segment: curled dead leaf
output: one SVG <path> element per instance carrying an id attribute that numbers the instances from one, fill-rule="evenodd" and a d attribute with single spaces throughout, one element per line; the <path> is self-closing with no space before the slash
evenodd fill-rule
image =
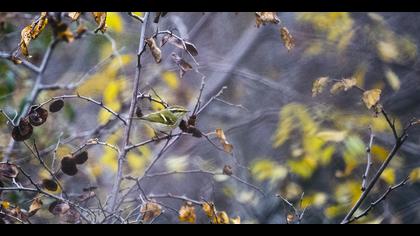
<path id="1" fill-rule="evenodd" d="M 282 27 L 280 30 L 281 38 L 283 42 L 284 45 L 288 50 L 289 51 L 295 47 L 295 41 L 293 37 L 290 33 L 286 27 Z"/>
<path id="2" fill-rule="evenodd" d="M 34 215 L 42 208 L 43 204 L 42 200 L 39 197 L 35 199 L 31 204 L 29 208 L 28 215 L 30 217 Z"/>
<path id="3" fill-rule="evenodd" d="M 230 176 L 233 174 L 233 168 L 229 165 L 225 165 L 223 169 L 223 174 Z"/>
<path id="4" fill-rule="evenodd" d="M 329 81 L 329 77 L 321 77 L 314 81 L 312 89 L 312 96 L 314 97 L 322 93 L 325 87 L 328 83 Z"/>
<path id="5" fill-rule="evenodd" d="M 190 64 L 183 59 L 174 52 L 172 52 L 171 56 L 174 62 L 176 63 L 180 70 L 180 78 L 182 78 L 187 71 L 191 71 L 193 68 Z"/>
<path id="6" fill-rule="evenodd" d="M 214 216 L 217 211 L 216 210 L 214 203 L 210 202 L 206 202 L 202 204 L 202 209 L 207 216 L 211 219 L 213 219 Z"/>
<path id="7" fill-rule="evenodd" d="M 264 25 L 270 23 L 274 24 L 278 24 L 280 23 L 280 19 L 278 17 L 276 12 L 256 12 L 256 26 L 259 27 L 261 26 L 259 25 Z"/>
<path id="8" fill-rule="evenodd" d="M 93 15 L 95 20 L 98 25 L 94 32 L 97 33 L 98 31 L 102 31 L 100 32 L 105 33 L 107 28 L 106 22 L 107 14 L 106 12 L 92 12 L 92 16 Z"/>
<path id="9" fill-rule="evenodd" d="M 149 38 L 145 40 L 151 52 L 153 57 L 154 57 L 156 63 L 160 63 L 162 58 L 161 51 L 159 47 L 158 47 L 156 42 L 153 38 Z"/>
<path id="10" fill-rule="evenodd" d="M 160 205 L 152 201 L 146 202 L 148 203 L 143 204 L 140 210 L 142 217 L 143 222 L 150 222 L 157 217 L 162 213 L 162 210 Z"/>
<path id="11" fill-rule="evenodd" d="M 47 12 L 42 12 L 39 18 L 30 25 L 27 26 L 22 29 L 21 34 L 21 39 L 19 43 L 19 46 L 22 54 L 27 57 L 30 57 L 29 52 L 29 45 L 30 41 L 36 39 L 40 34 L 46 26 L 48 23 L 48 16 Z"/>
<path id="12" fill-rule="evenodd" d="M 362 99 L 368 109 L 370 109 L 378 104 L 380 100 L 381 92 L 383 92 L 379 89 L 374 89 L 363 92 L 363 96 Z"/>
<path id="13" fill-rule="evenodd" d="M 228 142 L 223 130 L 219 128 L 215 130 L 216 136 L 220 141 L 220 142 L 223 146 L 224 151 L 228 153 L 232 153 L 233 149 L 233 145 Z"/>
<path id="14" fill-rule="evenodd" d="M 347 91 L 355 86 L 356 86 L 357 82 L 356 78 L 352 77 L 352 78 L 343 79 L 339 81 L 334 84 L 333 85 L 330 91 L 332 94 L 336 94 L 342 91 Z"/>
<path id="15" fill-rule="evenodd" d="M 216 224 L 228 224 L 230 223 L 228 214 L 224 211 L 220 211 L 222 212 L 217 212 L 216 217 L 217 218 L 215 218 L 213 223 Z"/>

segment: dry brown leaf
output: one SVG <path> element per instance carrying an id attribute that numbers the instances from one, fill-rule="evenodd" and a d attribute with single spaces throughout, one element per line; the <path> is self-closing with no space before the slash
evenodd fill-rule
<path id="1" fill-rule="evenodd" d="M 198 54 L 198 50 L 194 44 L 190 42 L 183 40 L 180 39 L 172 35 L 168 34 L 166 34 L 166 35 L 162 37 L 161 43 L 161 47 L 165 45 L 165 44 L 169 42 L 171 44 L 177 47 L 178 48 L 185 50 L 191 54 L 193 56 L 197 56 Z"/>
<path id="2" fill-rule="evenodd" d="M 21 34 L 21 39 L 19 43 L 19 46 L 22 54 L 27 57 L 30 57 L 29 52 L 29 45 L 30 41 L 36 39 L 40 34 L 46 26 L 48 23 L 48 16 L 47 12 L 42 12 L 39 18 L 30 25 L 29 25 L 22 29 Z"/>
<path id="3" fill-rule="evenodd" d="M 312 96 L 315 97 L 323 92 L 323 91 L 325 87 L 328 83 L 329 81 L 329 77 L 321 77 L 314 81 L 312 89 Z"/>
<path id="4" fill-rule="evenodd" d="M 280 23 L 280 19 L 278 17 L 276 12 L 256 12 L 256 26 L 259 27 L 261 26 L 259 25 L 264 25 L 269 23 L 276 24 Z"/>
<path id="5" fill-rule="evenodd" d="M 368 109 L 370 109 L 375 106 L 377 105 L 380 100 L 380 96 L 382 91 L 379 89 L 371 89 L 373 90 L 364 91 L 362 99 Z"/>
<path id="6" fill-rule="evenodd" d="M 107 13 L 105 12 L 92 12 L 92 16 L 93 15 L 95 20 L 98 25 L 94 32 L 97 33 L 98 31 L 102 31 L 100 32 L 104 33 L 106 32 L 107 25 L 106 24 Z"/>
<path id="7" fill-rule="evenodd" d="M 289 51 L 295 47 L 295 41 L 293 37 L 290 33 L 286 27 L 282 27 L 280 30 L 281 35 L 281 39 L 282 39 L 284 45 L 288 50 Z"/>
<path id="8" fill-rule="evenodd" d="M 174 52 L 171 55 L 171 56 L 173 60 L 178 66 L 180 69 L 180 78 L 183 78 L 184 74 L 188 71 L 191 71 L 193 68 L 190 64 L 183 59 Z"/>
<path id="9" fill-rule="evenodd" d="M 211 219 L 213 219 L 214 215 L 215 215 L 216 209 L 214 203 L 210 202 L 206 202 L 202 204 L 202 209 L 207 216 Z"/>
<path id="10" fill-rule="evenodd" d="M 225 165 L 223 169 L 223 174 L 230 176 L 233 174 L 233 170 L 231 166 L 229 165 Z"/>
<path id="11" fill-rule="evenodd" d="M 8 178 L 16 178 L 19 173 L 19 171 L 16 165 L 8 163 L 0 163 L 0 176 L 2 176 Z"/>
<path id="12" fill-rule="evenodd" d="M 21 52 L 24 56 L 29 57 L 30 57 L 28 48 L 29 46 L 29 44 L 32 38 L 31 33 L 32 27 L 31 25 L 27 25 L 21 32 L 21 40 L 19 44 Z"/>
<path id="13" fill-rule="evenodd" d="M 61 215 L 65 214 L 69 209 L 70 211 L 70 207 L 67 203 L 59 201 L 54 201 L 56 202 L 51 203 L 49 207 L 49 211 L 54 215 Z"/>
<path id="14" fill-rule="evenodd" d="M 77 21 L 81 15 L 81 12 L 69 12 L 68 15 L 72 20 L 73 21 Z"/>
<path id="15" fill-rule="evenodd" d="M 156 42 L 153 38 L 149 38 L 145 40 L 151 52 L 153 57 L 154 57 L 156 63 L 160 63 L 162 58 L 161 51 L 159 47 L 158 47 Z"/>
<path id="16" fill-rule="evenodd" d="M 35 199 L 31 204 L 29 208 L 28 215 L 30 217 L 34 215 L 42 208 L 43 204 L 42 200 L 39 197 Z"/>
<path id="17" fill-rule="evenodd" d="M 40 16 L 37 21 L 33 22 L 31 26 L 32 27 L 31 31 L 31 35 L 32 39 L 36 39 L 46 26 L 48 23 L 48 16 L 47 12 L 42 12 Z"/>
<path id="18" fill-rule="evenodd" d="M 354 77 L 351 78 L 343 79 L 342 82 L 344 86 L 344 91 L 347 91 L 355 86 L 356 86 L 357 82 L 357 79 Z"/>
<path id="19" fill-rule="evenodd" d="M 219 128 L 215 130 L 216 136 L 220 141 L 220 142 L 223 146 L 224 151 L 228 153 L 232 153 L 233 149 L 233 145 L 228 142 L 223 130 Z"/>
<path id="20" fill-rule="evenodd" d="M 150 222 L 157 217 L 162 213 L 162 210 L 160 205 L 152 201 L 150 201 L 143 205 L 142 206 L 140 211 L 142 215 L 143 214 L 142 218 L 143 222 Z"/>
<path id="21" fill-rule="evenodd" d="M 179 220 L 182 222 L 195 223 L 196 219 L 195 208 L 191 202 L 186 202 L 181 208 L 179 211 Z"/>

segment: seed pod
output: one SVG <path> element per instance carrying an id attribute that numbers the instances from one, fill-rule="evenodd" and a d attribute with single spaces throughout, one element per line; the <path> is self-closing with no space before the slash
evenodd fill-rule
<path id="1" fill-rule="evenodd" d="M 64 106 L 64 101 L 61 99 L 55 101 L 50 104 L 49 111 L 53 113 L 60 111 Z"/>
<path id="2" fill-rule="evenodd" d="M 73 176 L 77 174 L 78 170 L 76 166 L 75 160 L 70 156 L 66 156 L 62 159 L 61 164 L 61 169 L 64 174 L 71 176 Z"/>
<path id="3" fill-rule="evenodd" d="M 12 131 L 12 137 L 15 141 L 19 142 L 24 141 L 30 138 L 33 132 L 33 128 L 29 121 L 29 119 L 30 118 L 26 117 L 22 119 L 21 120 L 18 126 L 14 127 Z"/>
<path id="4" fill-rule="evenodd" d="M 73 159 L 75 163 L 76 164 L 80 165 L 85 163 L 88 159 L 88 153 L 89 152 L 85 151 L 81 153 L 80 153 L 77 155 L 73 157 Z"/>
<path id="5" fill-rule="evenodd" d="M 51 191 L 57 191 L 58 187 L 58 185 L 55 181 L 48 179 L 44 179 L 42 182 L 42 186 L 48 190 Z"/>
<path id="6" fill-rule="evenodd" d="M 186 121 L 185 120 L 181 120 L 179 127 L 183 132 L 188 132 L 188 126 Z"/>
<path id="7" fill-rule="evenodd" d="M 189 126 L 188 129 L 188 133 L 191 133 L 193 137 L 200 138 L 202 137 L 202 134 L 200 130 L 193 126 Z"/>
<path id="8" fill-rule="evenodd" d="M 233 174 L 233 170 L 231 166 L 229 165 L 225 165 L 223 169 L 223 174 L 230 176 Z"/>
<path id="9" fill-rule="evenodd" d="M 28 116 L 30 124 L 34 126 L 39 126 L 45 123 L 48 117 L 48 111 L 45 109 L 41 107 L 36 106 L 32 106 L 29 112 Z"/>

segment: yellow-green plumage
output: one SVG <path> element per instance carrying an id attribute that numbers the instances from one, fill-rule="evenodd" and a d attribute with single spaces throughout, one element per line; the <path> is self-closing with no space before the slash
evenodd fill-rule
<path id="1" fill-rule="evenodd" d="M 139 119 L 146 121 L 147 121 L 148 125 L 152 127 L 154 130 L 165 133 L 169 133 L 170 132 L 174 129 L 178 127 L 183 117 L 188 113 L 187 109 L 181 106 L 178 106 L 174 105 L 176 106 L 171 106 L 165 109 L 145 115 Z"/>

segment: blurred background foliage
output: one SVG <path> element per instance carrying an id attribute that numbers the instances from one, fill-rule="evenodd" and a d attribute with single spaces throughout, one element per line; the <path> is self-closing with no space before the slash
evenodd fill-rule
<path id="1" fill-rule="evenodd" d="M 419 87 L 417 46 L 419 42 L 419 13 L 346 13 L 336 12 L 314 13 L 278 13 L 279 18 L 295 39 L 296 47 L 289 52 L 282 45 L 279 28 L 274 25 L 255 27 L 255 13 L 169 13 L 161 22 L 158 28 L 174 30 L 197 46 L 199 70 L 209 78 L 203 95 L 207 99 L 212 96 L 223 86 L 229 86 L 221 99 L 246 108 L 230 106 L 217 100 L 199 118 L 198 127 L 206 133 L 221 127 L 234 147 L 233 157 L 215 149 L 204 140 L 187 138 L 171 148 L 155 171 L 179 171 L 197 169 L 221 172 L 225 163 L 234 166 L 234 174 L 263 189 L 266 196 L 225 176 L 187 175 L 154 178 L 147 181 L 144 187 L 149 193 L 170 193 L 214 201 L 218 209 L 222 209 L 232 216 L 240 216 L 243 223 L 285 223 L 288 209 L 275 194 L 280 194 L 293 203 L 307 209 L 303 219 L 303 223 L 338 223 L 360 195 L 362 176 L 366 163 L 366 152 L 370 126 L 377 137 L 372 148 L 375 170 L 386 157 L 393 142 L 392 133 L 383 117 L 375 118 L 372 113 L 366 110 L 358 94 L 352 91 L 333 96 L 327 93 L 315 98 L 311 98 L 311 87 L 314 80 L 325 75 L 333 78 L 356 77 L 358 86 L 383 89 L 382 102 L 392 115 L 397 118 L 397 127 L 412 117 L 418 116 Z M 77 93 L 103 101 L 105 105 L 118 112 L 126 111 L 131 91 L 131 82 L 134 76 L 139 24 L 124 13 L 108 13 L 106 34 L 88 34 L 76 41 L 59 45 L 53 55 L 52 64 L 45 73 L 47 83 L 73 83 L 100 62 L 104 62 L 74 91 L 54 91 L 42 93 L 38 99 L 39 103 L 52 96 Z M 391 185 L 410 175 L 411 181 L 409 185 L 393 193 L 387 200 L 359 222 L 370 223 L 420 223 L 419 198 L 420 163 L 418 159 L 420 134 L 415 130 L 407 143 L 383 175 L 380 183 L 368 200 L 374 200 Z M 180 79 L 175 65 L 170 61 L 170 53 L 176 49 L 166 46 L 162 49 L 163 63 L 156 66 L 149 52 L 145 53 L 142 91 L 152 87 L 170 104 L 190 105 L 194 103 L 201 81 L 193 72 Z M 91 130 L 112 118 L 109 113 L 82 102 L 75 101 L 66 104 L 66 112 L 53 116 L 44 129 L 36 130 L 35 136 L 42 150 L 56 144 L 60 134 L 62 139 Z M 98 186 L 103 199 L 107 194 L 117 167 L 117 153 L 108 147 L 91 147 L 89 163 L 81 174 L 65 182 L 65 187 L 74 191 L 89 186 Z M 31 88 L 33 79 L 30 72 L 6 60 L 0 60 L 0 107 L 12 114 L 18 110 Z M 0 51 L 12 51 L 19 41 L 19 31 L 36 15 L 29 13 L 0 13 Z M 152 144 L 131 152 L 127 157 L 127 174 L 140 177 L 162 144 Z M 29 61 L 39 64 L 45 49 L 51 39 L 51 32 L 47 29 L 30 47 L 33 57 Z M 117 123 L 105 133 L 98 135 L 99 139 L 115 145 L 120 142 L 123 131 Z M 89 137 L 80 137 L 59 146 L 57 156 L 62 157 L 84 143 Z M 153 131 L 140 123 L 135 124 L 133 141 L 140 141 L 154 136 Z M 36 167 L 37 163 L 20 145 L 16 157 L 21 165 Z M 11 135 L 5 120 L 1 118 L 0 146 L 3 152 Z M 178 222 L 178 217 L 168 210 L 157 222 Z M 3 199 L 19 205 L 29 204 L 17 196 L 2 194 Z M 160 105 L 142 102 L 146 112 L 162 109 Z M 166 203 L 178 209 L 183 202 L 167 199 Z M 49 174 L 31 167 L 31 173 L 41 177 Z M 92 31 L 95 27 L 94 20 L 85 20 L 85 24 Z M 199 215 L 198 222 L 205 223 L 207 218 Z"/>

